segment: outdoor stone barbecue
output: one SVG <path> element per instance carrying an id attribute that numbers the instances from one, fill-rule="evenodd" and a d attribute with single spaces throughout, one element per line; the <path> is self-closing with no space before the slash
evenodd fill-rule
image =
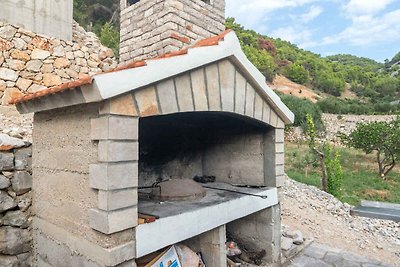
<path id="1" fill-rule="evenodd" d="M 252 251 L 265 251 L 264 261 L 278 267 L 280 260 L 280 211 L 276 185 L 284 173 L 284 125 L 293 122 L 293 114 L 267 85 L 263 76 L 250 62 L 241 50 L 239 42 L 234 32 L 226 31 L 218 35 L 201 40 L 188 47 L 147 60 L 133 61 L 110 72 L 88 77 L 13 99 L 20 113 L 34 113 L 33 150 L 33 234 L 34 258 L 37 266 L 136 266 L 137 259 L 176 243 L 184 243 L 195 251 L 201 251 L 209 266 L 226 266 L 226 253 L 225 242 L 227 233 Z M 161 201 L 148 195 L 165 180 L 175 181 L 177 191 L 188 191 L 178 187 L 195 177 L 215 177 L 215 181 L 204 185 L 193 198 Z M 203 0 L 186 1 L 159 1 L 166 4 L 175 2 L 184 7 L 188 3 L 201 7 L 207 5 Z M 155 216 L 155 222 L 139 224 L 138 213 Z M 141 5 L 152 2 L 143 0 L 133 5 Z"/>

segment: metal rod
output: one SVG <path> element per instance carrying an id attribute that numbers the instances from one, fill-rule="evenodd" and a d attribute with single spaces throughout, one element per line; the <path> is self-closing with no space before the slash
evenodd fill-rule
<path id="1" fill-rule="evenodd" d="M 267 199 L 269 197 L 266 195 L 258 195 L 250 193 L 243 192 L 227 189 L 217 188 L 206 186 L 203 185 L 204 188 L 213 189 L 223 191 L 236 193 L 244 195 L 252 196 L 257 197 L 259 197 L 263 199 Z"/>

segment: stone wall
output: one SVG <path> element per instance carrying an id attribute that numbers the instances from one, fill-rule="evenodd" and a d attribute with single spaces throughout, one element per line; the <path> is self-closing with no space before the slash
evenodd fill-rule
<path id="1" fill-rule="evenodd" d="M 322 120 L 325 126 L 325 138 L 330 141 L 336 143 L 340 143 L 340 139 L 338 136 L 339 133 L 349 134 L 356 129 L 358 123 L 363 123 L 385 121 L 390 121 L 396 118 L 396 115 L 345 115 L 331 114 L 324 113 L 322 116 Z M 293 142 L 305 141 L 306 139 L 300 127 L 296 127 L 286 132 L 286 137 L 288 141 Z"/>
<path id="2" fill-rule="evenodd" d="M 32 152 L 30 143 L 14 138 L 4 134 L 0 134 L 0 266 L 31 266 L 31 241 L 32 239 L 30 230 L 31 218 L 31 213 L 30 208 L 32 201 L 31 197 L 32 175 L 31 177 L 32 169 L 31 162 Z"/>
<path id="3" fill-rule="evenodd" d="M 219 34 L 225 30 L 225 0 L 214 0 L 209 4 L 199 0 L 162 1 L 152 0 L 141 1 L 128 7 L 125 0 L 121 0 L 121 23 L 120 56 L 121 62 L 150 58 L 159 56 L 169 52 L 178 50 L 184 46 L 192 43 L 198 40 Z"/>
<path id="4" fill-rule="evenodd" d="M 117 62 L 113 55 L 112 50 L 101 45 L 99 40 L 94 33 L 88 33 L 76 23 L 73 24 L 73 41 L 68 41 L 42 36 L 13 25 L 2 22 L 0 22 L 0 96 L 2 105 L 7 105 L 11 97 L 19 95 L 22 93 L 31 93 L 69 81 L 78 79 L 85 75 L 91 75 L 99 72 L 108 70 L 117 66 Z"/>
<path id="5" fill-rule="evenodd" d="M 354 130 L 355 130 L 358 123 L 363 123 L 385 121 L 391 121 L 397 117 L 394 115 L 346 115 L 328 114 L 324 113 L 322 116 L 322 119 L 326 128 L 326 137 L 330 140 L 335 141 L 339 141 L 337 134 L 340 132 L 347 134 L 349 134 Z"/>

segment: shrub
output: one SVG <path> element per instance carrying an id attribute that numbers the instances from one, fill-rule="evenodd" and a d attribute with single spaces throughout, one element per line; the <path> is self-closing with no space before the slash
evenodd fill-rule
<path id="1" fill-rule="evenodd" d="M 319 72 L 316 77 L 314 81 L 314 85 L 320 90 L 334 96 L 340 96 L 341 94 L 344 90 L 345 86 L 345 82 L 343 78 L 333 73 L 325 72 Z"/>
<path id="2" fill-rule="evenodd" d="M 322 120 L 322 113 L 319 106 L 306 99 L 301 99 L 297 97 L 290 95 L 281 95 L 281 99 L 286 105 L 295 115 L 295 120 L 293 126 L 301 126 L 304 130 L 307 124 L 306 115 L 310 114 L 314 122 L 315 126 L 318 131 L 324 131 L 324 126 Z"/>
<path id="3" fill-rule="evenodd" d="M 285 67 L 283 71 L 285 76 L 291 80 L 297 83 L 302 84 L 306 84 L 309 80 L 309 75 L 307 71 L 303 66 L 296 64 L 291 64 L 286 67 Z"/>
<path id="4" fill-rule="evenodd" d="M 306 114 L 307 126 L 305 133 L 308 139 L 308 144 L 310 151 L 314 154 L 317 159 L 319 159 L 314 162 L 319 162 L 319 167 L 320 165 L 322 175 L 321 180 L 321 185 L 323 190 L 337 197 L 341 197 L 341 189 L 343 178 L 343 173 L 342 168 L 340 162 L 340 155 L 339 151 L 332 152 L 329 144 L 325 140 L 321 143 L 317 142 L 316 138 L 317 136 L 314 123 L 312 118 L 310 114 Z"/>
<path id="5" fill-rule="evenodd" d="M 266 78 L 266 80 L 272 82 L 272 81 L 275 76 L 277 70 L 277 66 L 272 56 L 265 50 L 258 50 L 258 49 L 251 46 L 244 46 L 243 49 L 244 52 L 248 58 L 257 68 Z"/>
<path id="6" fill-rule="evenodd" d="M 342 197 L 341 191 L 343 180 L 343 176 L 344 176 L 342 168 L 340 161 L 340 153 L 338 150 L 332 151 L 330 145 L 325 143 L 324 148 L 325 162 L 327 170 L 327 192 L 338 198 Z"/>
<path id="7" fill-rule="evenodd" d="M 105 23 L 101 29 L 100 34 L 100 40 L 103 45 L 112 49 L 114 53 L 115 56 L 118 56 L 119 52 L 119 43 L 120 39 L 119 36 L 119 32 L 115 27 L 108 23 Z"/>

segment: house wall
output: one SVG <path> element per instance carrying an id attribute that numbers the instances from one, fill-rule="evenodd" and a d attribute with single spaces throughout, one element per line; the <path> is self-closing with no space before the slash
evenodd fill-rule
<path id="1" fill-rule="evenodd" d="M 135 4 L 130 6 L 126 4 L 126 0 L 121 0 L 121 14 L 120 61 L 125 62 L 155 57 L 169 52 L 178 50 L 184 46 L 193 43 L 198 40 L 219 34 L 225 30 L 225 0 L 212 0 L 210 5 L 200 0 L 165 0 L 161 1 L 151 0 L 142 0 Z"/>
<path id="2" fill-rule="evenodd" d="M 0 20 L 5 20 L 10 23 L 14 24 L 35 32 L 49 36 L 69 41 L 72 40 L 72 29 L 73 7 L 73 0 L 41 0 L 43 1 L 31 0 L 23 1 L 17 0 L 2 0 L 0 11 Z"/>

